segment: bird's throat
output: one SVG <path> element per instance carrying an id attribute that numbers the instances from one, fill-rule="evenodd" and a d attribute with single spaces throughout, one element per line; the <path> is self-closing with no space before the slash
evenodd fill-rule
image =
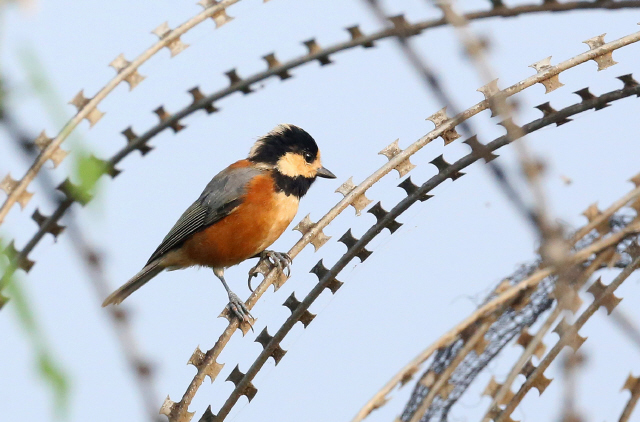
<path id="1" fill-rule="evenodd" d="M 300 198 L 306 194 L 312 184 L 315 180 L 315 177 L 310 178 L 302 176 L 293 177 L 282 174 L 277 169 L 273 170 L 273 175 L 276 191 L 285 193 L 287 195 L 293 195 Z"/>

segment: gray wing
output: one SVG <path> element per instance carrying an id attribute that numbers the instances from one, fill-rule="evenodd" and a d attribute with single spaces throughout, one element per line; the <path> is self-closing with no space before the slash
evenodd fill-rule
<path id="1" fill-rule="evenodd" d="M 249 167 L 225 169 L 213 178 L 206 187 L 200 196 L 181 216 L 149 259 L 148 264 L 161 257 L 169 251 L 182 245 L 190 236 L 227 216 L 242 203 L 247 183 L 254 177 L 264 171 Z"/>

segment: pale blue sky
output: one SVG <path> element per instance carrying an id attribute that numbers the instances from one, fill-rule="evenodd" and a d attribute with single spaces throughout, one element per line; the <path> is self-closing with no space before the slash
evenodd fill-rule
<path id="1" fill-rule="evenodd" d="M 363 264 L 352 263 L 337 278 L 346 283 L 333 298 L 326 292 L 310 309 L 318 315 L 307 330 L 297 325 L 281 344 L 288 353 L 275 370 L 271 359 L 253 382 L 259 391 L 250 406 L 241 398 L 229 421 L 347 421 L 402 366 L 470 312 L 493 285 L 534 256 L 535 236 L 478 163 L 460 180 L 440 186 L 428 202 L 416 204 L 398 220 L 405 225 L 391 237 L 386 230 L 368 246 L 375 253 Z M 208 117 L 201 111 L 182 122 L 189 127 L 176 135 L 166 131 L 151 142 L 157 148 L 142 161 L 136 152 L 121 163 L 122 174 L 114 181 L 104 180 L 99 199 L 77 212 L 92 242 L 99 244 L 114 288 L 137 272 L 176 219 L 217 171 L 246 155 L 254 140 L 282 121 L 300 125 L 314 136 L 322 150 L 324 163 L 339 179 L 318 181 L 302 202 L 296 222 L 310 212 L 314 222 L 342 197 L 334 189 L 351 176 L 359 183 L 387 160 L 376 153 L 398 137 L 403 148 L 434 128 L 425 118 L 442 108 L 416 78 L 391 39 L 372 49 L 355 49 L 333 56 L 335 64 L 321 68 L 314 62 L 292 71 L 294 77 L 283 83 L 272 77 L 251 95 L 235 94 L 217 104 L 223 111 Z M 190 103 L 189 89 L 198 84 L 206 94 L 229 84 L 223 73 L 234 67 L 242 77 L 266 67 L 261 57 L 274 50 L 281 61 L 306 53 L 301 42 L 315 37 L 322 47 L 349 38 L 344 28 L 358 23 L 366 34 L 379 27 L 361 1 L 244 0 L 227 11 L 237 19 L 217 31 L 209 21 L 182 37 L 191 46 L 172 60 L 164 50 L 139 69 L 148 78 L 130 94 L 124 83 L 98 107 L 107 114 L 90 132 L 85 121 L 78 130 L 99 157 L 108 157 L 125 144 L 120 132 L 130 124 L 139 134 L 158 121 L 152 110 L 162 103 L 170 113 Z M 108 64 L 121 52 L 130 60 L 157 40 L 150 32 L 167 19 L 172 28 L 202 10 L 192 2 L 146 1 L 77 2 L 43 0 L 27 13 L 10 7 L 2 26 L 2 67 L 13 89 L 12 103 L 22 123 L 35 134 L 45 128 L 50 136 L 59 131 L 27 86 L 17 58 L 25 48 L 34 48 L 65 103 L 81 89 L 90 97 L 115 74 Z M 55 243 L 48 236 L 30 256 L 38 262 L 23 282 L 54 352 L 72 380 L 71 421 L 139 421 L 146 415 L 118 348 L 111 326 L 65 234 Z M 578 227 L 586 221 L 579 213 L 596 200 L 604 208 L 632 187 L 626 180 L 638 173 L 638 98 L 629 98 L 601 111 L 584 113 L 560 128 L 545 128 L 526 139 L 549 166 L 545 186 L 554 216 Z M 217 316 L 228 300 L 221 285 L 208 269 L 164 273 L 127 300 L 137 339 L 154 364 L 159 407 L 165 395 L 180 399 L 195 371 L 185 365 L 196 346 L 208 350 L 227 324 Z M 633 11 L 591 11 L 475 21 L 473 29 L 492 38 L 490 57 L 504 87 L 534 74 L 529 65 L 553 54 L 553 64 L 587 50 L 584 40 L 606 32 L 609 41 L 639 30 L 640 13 Z M 640 373 L 638 351 L 599 311 L 580 333 L 589 337 L 583 348 L 589 359 L 580 384 L 580 408 L 594 420 L 616 420 L 629 395 L 619 391 L 629 372 Z M 32 351 L 9 304 L 0 315 L 0 401 L 6 421 L 51 420 L 50 395 L 34 371 Z M 346 250 L 337 240 L 350 226 L 358 237 L 376 220 L 368 213 L 356 218 L 350 208 L 324 231 L 333 238 L 316 254 L 310 246 L 294 261 L 292 279 L 279 291 L 266 293 L 252 312 L 257 317 L 256 334 L 266 325 L 272 334 L 290 313 L 281 305 L 293 290 L 300 299 L 318 280 L 307 271 L 321 258 L 330 265 Z M 572 92 L 589 85 L 596 94 L 623 86 L 614 76 L 640 71 L 640 45 L 632 45 L 613 53 L 619 64 L 600 73 L 592 61 L 560 75 L 564 87 L 548 95 L 537 85 L 517 97 L 523 109 L 517 121 L 522 124 L 541 115 L 533 106 L 550 100 L 555 109 L 579 101 Z M 483 84 L 468 65 L 452 31 L 443 27 L 414 38 L 415 44 L 440 75 L 461 110 L 483 99 L 476 89 Z M 216 383 L 202 385 L 190 409 L 199 417 L 209 403 L 216 412 L 233 385 L 223 381 L 238 362 L 244 372 L 262 348 L 252 335 L 234 338 L 218 360 L 226 364 Z M 492 374 L 500 381 L 520 349 L 510 346 L 480 376 L 452 412 L 451 420 L 479 420 L 490 400 L 478 397 Z M 518 420 L 549 420 L 559 415 L 560 376 L 556 364 L 546 374 L 555 380 L 541 398 L 531 392 L 513 416 Z M 442 152 L 450 163 L 469 151 L 459 140 L 445 148 L 438 139 L 413 157 L 412 180 L 422 183 L 436 172 L 429 162 Z M 24 213 L 15 208 L 1 228 L 22 246 L 37 227 L 28 219 L 37 205 L 50 213 L 51 207 L 36 184 L 36 195 Z M 403 196 L 394 171 L 366 194 L 389 209 Z M 411 23 L 438 14 L 426 1 L 407 0 L 387 5 L 390 14 L 404 13 Z M 22 175 L 27 167 L 0 131 L 0 174 Z M 620 288 L 621 308 L 636 321 L 640 316 L 637 276 Z M 412 387 L 405 387 L 383 408 L 371 416 L 370 421 L 390 421 L 401 411 Z M 471 120 L 484 143 L 503 133 L 485 112 Z M 252 263 L 229 269 L 227 279 L 240 297 L 247 298 L 246 274 Z M 300 234 L 288 230 L 273 248 L 287 251 Z M 500 151 L 502 163 L 516 175 L 513 148 Z M 67 176 L 68 166 L 49 172 L 58 181 Z M 486 7 L 486 1 L 467 1 L 465 8 Z M 64 112 L 71 116 L 74 107 L 64 105 Z M 574 183 L 565 186 L 561 176 L 569 177 Z"/>

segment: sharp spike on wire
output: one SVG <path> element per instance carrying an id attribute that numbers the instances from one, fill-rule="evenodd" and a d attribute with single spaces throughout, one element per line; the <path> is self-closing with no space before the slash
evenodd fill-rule
<path id="1" fill-rule="evenodd" d="M 379 223 L 387 216 L 388 212 L 381 206 L 381 202 L 379 201 L 367 211 L 376 217 L 377 222 Z M 392 234 L 399 229 L 403 225 L 395 220 L 390 220 L 385 226 Z"/>
<path id="2" fill-rule="evenodd" d="M 558 111 L 550 105 L 550 102 L 546 102 L 537 106 L 534 107 L 538 109 L 543 113 L 543 117 L 547 117 L 552 115 Z M 564 118 L 556 122 L 556 126 L 559 126 L 569 122 L 573 120 L 569 118 Z"/>
<path id="3" fill-rule="evenodd" d="M 202 352 L 198 346 L 186 364 L 191 365 L 197 368 L 199 372 L 209 377 L 211 384 L 215 380 L 224 366 L 225 365 L 219 363 L 214 360 L 209 364 L 207 366 L 206 359 L 206 354 Z"/>
<path id="4" fill-rule="evenodd" d="M 230 82 L 230 87 L 234 87 L 238 85 L 243 83 L 243 79 L 238 76 L 236 69 L 232 69 L 226 72 L 225 73 L 225 74 L 228 78 Z M 240 91 L 244 93 L 245 95 L 253 92 L 253 91 L 249 85 L 240 88 Z"/>
<path id="5" fill-rule="evenodd" d="M 127 69 L 132 62 L 127 61 L 123 54 L 120 54 L 108 65 L 115 69 L 117 73 L 121 73 Z M 128 83 L 130 91 L 134 89 L 137 85 L 143 81 L 146 77 L 139 74 L 137 69 L 136 69 L 123 79 Z"/>
<path id="6" fill-rule="evenodd" d="M 358 25 L 357 25 L 350 27 L 346 28 L 350 35 L 352 40 L 354 41 L 358 41 L 365 37 L 364 36 L 364 35 L 361 31 Z M 367 42 L 362 44 L 362 47 L 366 48 L 370 48 L 374 47 L 374 44 L 372 40 L 371 42 Z"/>
<path id="7" fill-rule="evenodd" d="M 346 245 L 349 250 L 354 247 L 358 240 L 353 235 L 351 229 L 348 230 L 338 241 Z M 356 255 L 362 263 L 372 254 L 372 252 L 363 247 Z"/>
<path id="8" fill-rule="evenodd" d="M 41 230 L 49 218 L 44 215 L 37 208 L 32 215 L 32 218 L 36 223 Z M 65 227 L 57 223 L 59 222 L 55 221 L 45 230 L 56 238 L 64 231 Z"/>
<path id="9" fill-rule="evenodd" d="M 195 87 L 188 91 L 192 95 L 193 99 L 193 104 L 199 103 L 207 97 L 201 92 L 199 87 Z M 205 110 L 209 115 L 220 110 L 214 106 L 213 102 L 207 102 L 204 106 Z"/>
<path id="10" fill-rule="evenodd" d="M 263 347 L 265 350 L 273 338 L 268 332 L 266 326 L 261 333 L 256 337 L 255 342 L 260 343 Z M 271 353 L 270 355 L 274 360 L 277 366 L 282 358 L 286 353 L 286 351 L 282 349 L 280 345 L 278 344 Z"/>
<path id="11" fill-rule="evenodd" d="M 444 158 L 442 154 L 429 162 L 438 168 L 439 173 L 443 173 L 447 171 L 451 166 Z M 454 171 L 446 178 L 450 178 L 454 181 L 466 174 L 459 171 Z"/>
<path id="12" fill-rule="evenodd" d="M 378 155 L 384 155 L 390 161 L 396 156 L 402 152 L 398 144 L 399 139 L 397 139 L 378 153 Z M 397 165 L 393 168 L 399 172 L 399 177 L 403 177 L 417 166 L 411 163 L 408 155 L 407 158 L 402 161 Z"/>
<path id="13" fill-rule="evenodd" d="M 328 54 L 324 53 L 321 47 L 317 43 L 315 39 L 311 39 L 302 43 L 308 48 L 308 55 L 319 55 L 317 59 L 320 62 L 321 66 L 327 65 L 332 63 L 332 60 L 330 59 Z"/>
<path id="14" fill-rule="evenodd" d="M 127 144 L 130 145 L 137 141 L 138 137 L 133 130 L 131 126 L 122 131 L 121 133 L 125 136 L 127 140 Z M 139 143 L 134 149 L 139 150 L 142 156 L 143 156 L 150 152 L 153 148 L 145 143 Z"/>
<path id="15" fill-rule="evenodd" d="M 210 18 L 215 22 L 216 29 L 233 20 L 234 18 L 227 15 L 226 8 L 222 8 L 213 14 Z M 205 9 L 219 5 L 219 0 L 201 0 L 197 3 Z"/>
<path id="16" fill-rule="evenodd" d="M 85 97 L 84 96 L 83 89 L 76 94 L 76 96 L 68 103 L 75 106 L 78 112 L 81 112 L 84 108 L 91 100 Z M 91 128 L 103 117 L 105 113 L 101 112 L 97 108 L 93 108 L 84 118 L 89 122 Z"/>
<path id="17" fill-rule="evenodd" d="M 275 57 L 275 53 L 271 53 L 262 57 L 267 63 L 269 71 L 270 70 L 280 67 L 283 64 Z M 275 74 L 282 80 L 284 80 L 292 77 L 286 68 Z"/>
<path id="18" fill-rule="evenodd" d="M 15 190 L 19 183 L 19 182 L 11 177 L 8 173 L 1 182 L 0 180 L 0 190 L 4 191 L 8 196 Z M 18 197 L 17 201 L 23 211 L 26 206 L 31 199 L 34 194 L 24 190 Z"/>
<path id="19" fill-rule="evenodd" d="M 245 374 L 240 371 L 238 365 L 237 365 L 226 380 L 231 382 L 237 387 L 240 382 L 244 378 Z M 249 381 L 240 394 L 246 396 L 249 402 L 256 396 L 257 390 L 250 381 Z"/>
<path id="20" fill-rule="evenodd" d="M 616 64 L 612 57 L 612 52 L 608 52 L 598 56 L 592 59 L 598 64 L 598 71 L 601 71 Z M 588 39 L 582 42 L 589 46 L 590 50 L 593 50 L 605 44 L 604 37 L 607 33 Z"/>
<path id="21" fill-rule="evenodd" d="M 292 292 L 290 296 L 287 298 L 283 304 L 286 307 L 291 311 L 292 315 L 302 303 L 295 297 L 295 292 Z M 308 328 L 307 327 L 315 317 L 316 315 L 310 313 L 307 308 L 302 314 L 298 320 L 303 324 L 304 328 Z"/>
<path id="22" fill-rule="evenodd" d="M 447 116 L 446 111 L 447 107 L 445 107 L 440 110 L 427 118 L 425 119 L 434 123 L 436 129 L 440 128 L 441 126 L 445 124 L 450 120 Z M 461 136 L 456 132 L 455 128 L 453 128 L 442 132 L 441 136 L 444 141 L 444 143 L 446 146 Z"/>
<path id="23" fill-rule="evenodd" d="M 316 225 L 310 218 L 309 213 L 291 230 L 296 230 L 300 232 L 303 236 L 310 232 Z M 332 237 L 324 234 L 322 230 L 319 230 L 313 237 L 309 242 L 314 246 L 314 250 L 317 251 Z"/>
<path id="24" fill-rule="evenodd" d="M 361 215 L 362 210 L 368 206 L 372 201 L 365 196 L 366 191 L 356 196 L 351 202 L 350 205 L 353 206 L 356 212 L 356 215 Z M 340 193 L 345 197 L 349 195 L 356 187 L 353 182 L 353 178 L 351 176 L 347 181 L 342 184 L 335 192 Z"/>
<path id="25" fill-rule="evenodd" d="M 560 82 L 558 73 L 554 75 L 550 75 L 544 79 L 539 82 L 544 85 L 545 89 L 545 93 L 549 93 L 565 85 Z M 548 70 L 552 68 L 551 61 L 552 55 L 529 66 L 530 67 L 536 70 L 537 74 L 542 74 Z"/>
<path id="26" fill-rule="evenodd" d="M 164 22 L 151 32 L 154 34 L 161 40 L 168 40 L 165 45 L 170 51 L 171 57 L 175 56 L 186 49 L 189 45 L 182 42 L 179 37 L 171 37 L 173 30 L 169 29 L 168 22 Z M 172 38 L 169 40 L 167 39 Z"/>
<path id="27" fill-rule="evenodd" d="M 166 111 L 163 106 L 160 106 L 153 111 L 159 118 L 161 122 L 165 122 L 169 121 L 173 116 Z M 184 129 L 186 126 L 181 124 L 180 122 L 176 120 L 169 125 L 175 133 L 176 133 Z"/>
<path id="28" fill-rule="evenodd" d="M 411 195 L 418 191 L 419 187 L 411 181 L 411 175 L 405 179 L 397 185 L 405 191 L 407 195 Z M 425 194 L 420 195 L 418 199 L 423 202 L 433 197 L 433 195 Z"/>

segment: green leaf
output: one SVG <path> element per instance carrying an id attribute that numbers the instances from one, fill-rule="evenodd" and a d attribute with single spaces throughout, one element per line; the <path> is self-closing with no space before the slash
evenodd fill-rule
<path id="1" fill-rule="evenodd" d="M 75 171 L 80 182 L 79 187 L 80 192 L 77 194 L 87 197 L 91 197 L 94 192 L 94 189 L 99 178 L 107 172 L 107 166 L 104 161 L 98 159 L 92 155 L 88 155 L 84 150 L 78 153 L 78 158 L 75 164 Z"/>

